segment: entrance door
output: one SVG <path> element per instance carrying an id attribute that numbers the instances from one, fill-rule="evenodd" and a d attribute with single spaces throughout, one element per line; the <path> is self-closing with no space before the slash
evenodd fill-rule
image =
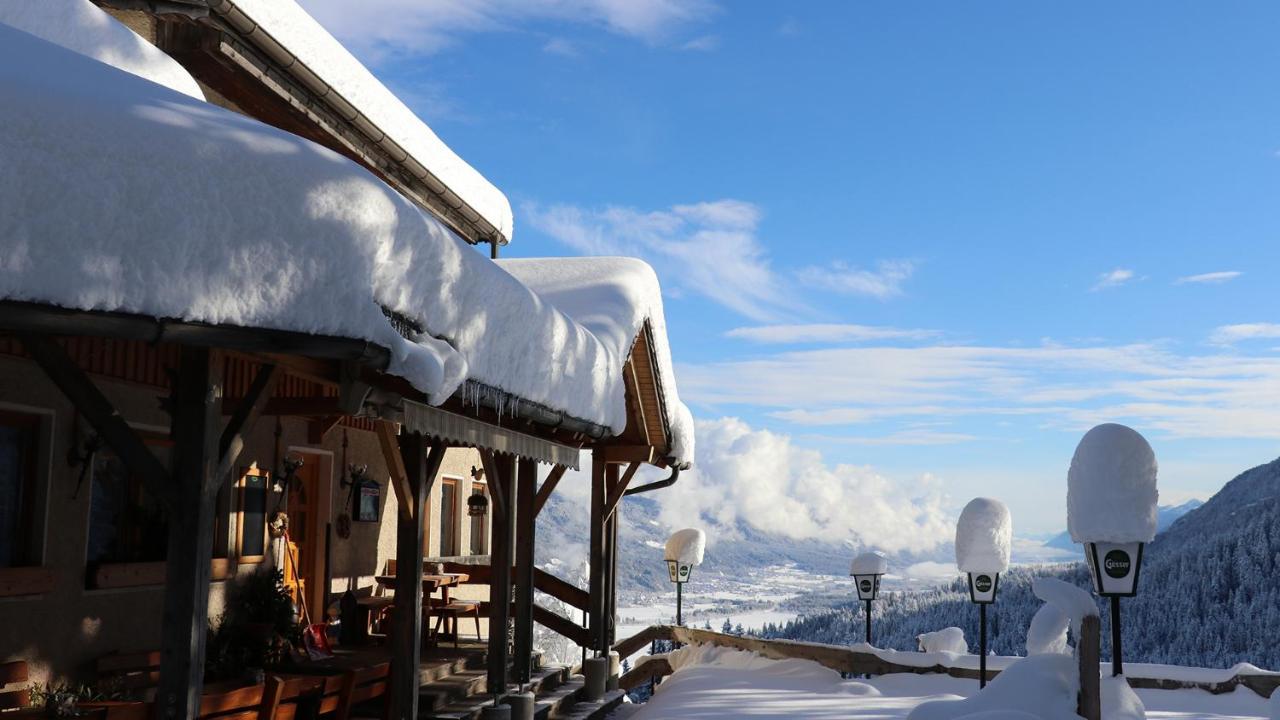
<path id="1" fill-rule="evenodd" d="M 300 592 L 305 598 L 313 622 L 323 622 L 325 610 L 324 566 L 325 546 L 324 528 L 328 498 L 324 495 L 328 485 L 321 481 L 322 466 L 328 465 L 321 456 L 307 454 L 288 491 L 289 535 L 297 549 L 297 564 L 296 571 Z"/>

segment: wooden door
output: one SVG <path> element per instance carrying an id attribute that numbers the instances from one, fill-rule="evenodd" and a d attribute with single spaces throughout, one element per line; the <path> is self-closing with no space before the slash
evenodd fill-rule
<path id="1" fill-rule="evenodd" d="M 300 592 L 307 602 L 312 622 L 323 622 L 325 607 L 323 568 L 326 540 L 321 523 L 325 499 L 320 475 L 321 463 L 318 457 L 307 455 L 303 464 L 298 470 L 288 490 L 288 507 L 290 540 L 296 545 L 296 572 Z"/>

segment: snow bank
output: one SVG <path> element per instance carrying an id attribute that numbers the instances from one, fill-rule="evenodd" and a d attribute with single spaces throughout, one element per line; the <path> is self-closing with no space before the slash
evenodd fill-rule
<path id="1" fill-rule="evenodd" d="M 203 101 L 204 96 L 194 78 L 178 63 L 88 0 L 0 0 L 0 24 L 8 25 L 68 49 Z"/>
<path id="2" fill-rule="evenodd" d="M 1103 676 L 1101 680 L 1101 716 L 1107 720 L 1146 720 L 1146 712 L 1142 701 L 1129 685 L 1123 676 Z"/>
<path id="3" fill-rule="evenodd" d="M 86 310 L 111 310 L 177 319 L 338 336 L 372 341 L 391 350 L 390 371 L 407 379 L 435 404 L 445 400 L 470 379 L 621 432 L 627 423 L 622 367 L 605 343 L 356 164 L 316 144 L 99 63 L 0 24 L 0 170 L 0 264 L 0 297 Z M 426 332 L 404 340 L 382 314 L 380 303 L 422 324 Z"/>
<path id="4" fill-rule="evenodd" d="M 961 655 L 968 653 L 968 647 L 962 629 L 957 627 L 948 627 L 937 631 L 924 633 L 917 636 L 918 647 L 922 653 L 950 653 Z"/>
<path id="5" fill-rule="evenodd" d="M 672 453 L 680 463 L 692 463 L 694 456 L 694 431 L 692 415 L 679 397 L 667 334 L 661 289 L 657 275 L 648 264 L 638 259 L 621 257 L 592 257 L 588 258 L 548 258 L 499 260 L 498 264 L 545 300 L 586 328 L 604 343 L 619 367 L 625 362 L 646 322 L 650 327 L 659 383 L 671 430 Z"/>
<path id="6" fill-rule="evenodd" d="M 1056 578 L 1048 577 L 1041 577 L 1033 580 L 1032 587 L 1033 594 L 1050 606 L 1056 607 L 1069 620 L 1072 634 L 1078 639 L 1083 618 L 1089 616 L 1098 616 L 1098 608 L 1093 596 L 1081 588 Z"/>
<path id="7" fill-rule="evenodd" d="M 1055 605 L 1045 604 L 1034 615 L 1028 628 L 1026 640 L 1027 655 L 1056 654 L 1068 654 L 1067 634 L 1070 618 Z"/>
<path id="8" fill-rule="evenodd" d="M 700 565 L 703 560 L 705 545 L 705 534 L 701 529 L 688 528 L 674 532 L 667 541 L 664 552 L 664 560 L 674 560 L 680 563 L 696 566 Z"/>
<path id="9" fill-rule="evenodd" d="M 1269 716 L 1270 720 L 1280 720 L 1280 692 L 1273 692 L 1268 701 Z"/>
<path id="10" fill-rule="evenodd" d="M 1068 472 L 1068 529 L 1074 542 L 1109 542 L 1114 543 L 1149 542 L 1154 539 L 1157 528 L 1157 463 L 1152 449 L 1143 436 L 1129 427 L 1117 424 L 1101 424 L 1088 431 L 1077 446 Z"/>
<path id="11" fill-rule="evenodd" d="M 231 4 L 259 26 L 254 32 L 264 32 L 296 56 L 308 69 L 366 117 L 384 133 L 497 229 L 508 241 L 513 235 L 513 216 L 509 201 L 502 192 L 456 154 L 411 110 L 340 43 L 293 0 L 231 0 Z"/>
<path id="12" fill-rule="evenodd" d="M 882 575 L 887 573 L 887 560 L 883 554 L 876 552 L 866 552 L 855 557 L 851 564 L 850 575 L 860 575 L 875 574 Z"/>
<path id="13" fill-rule="evenodd" d="M 1016 661 L 989 683 L 985 689 L 976 695 L 962 700 L 947 700 L 922 703 L 909 713 L 908 720 L 941 720 L 1013 718 L 1029 717 L 1038 720 L 1079 720 L 1076 710 L 1079 683 L 1075 660 L 1065 655 L 1040 655 Z"/>
<path id="14" fill-rule="evenodd" d="M 955 545 L 957 564 L 962 573 L 1000 573 L 1007 570 L 1010 558 L 1012 537 L 1011 518 L 1008 509 L 1001 501 L 988 498 L 975 498 L 968 503 L 962 511 L 957 524 Z"/>

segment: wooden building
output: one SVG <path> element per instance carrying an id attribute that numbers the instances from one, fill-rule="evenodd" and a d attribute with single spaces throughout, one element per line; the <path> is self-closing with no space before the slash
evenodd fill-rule
<path id="1" fill-rule="evenodd" d="M 392 694 L 396 717 L 416 717 L 424 558 L 472 562 L 487 581 L 485 604 L 490 627 L 514 626 L 510 647 L 505 633 L 489 632 L 489 691 L 498 696 L 527 678 L 536 620 L 594 653 L 606 653 L 612 643 L 618 506 L 643 464 L 679 472 L 683 406 L 674 407 L 666 340 L 649 320 L 640 325 L 611 371 L 625 382 L 625 427 L 613 427 L 469 378 L 447 398 L 433 397 L 396 372 L 393 348 L 359 337 L 242 323 L 197 321 L 121 307 L 85 307 L 0 293 L 0 660 L 27 660 L 37 681 L 75 677 L 97 657 L 116 651 L 161 650 L 158 711 L 163 717 L 195 717 L 201 691 L 207 624 L 223 612 L 228 586 L 264 568 L 284 567 L 287 545 L 269 527 L 277 510 L 286 514 L 298 561 L 289 569 L 315 616 L 349 590 L 367 597 L 392 558 L 396 561 L 396 616 L 414 620 L 394 624 Z M 482 190 L 456 191 L 447 180 L 475 188 L 474 179 L 434 168 L 441 156 L 417 157 L 405 149 L 415 143 L 378 124 L 388 114 L 351 102 L 336 86 L 350 82 L 350 66 L 326 67 L 300 57 L 255 16 L 265 4 L 222 0 L 95 0 L 97 5 L 190 72 L 209 102 L 323 146 L 359 164 L 467 242 L 491 244 L 493 256 L 509 240 L 510 222 Z M 534 568 L 535 516 L 568 469 L 590 469 L 590 587 L 584 594 Z M 590 613 L 588 628 L 534 605 L 535 588 L 570 598 Z M 413 343 L 431 331 L 383 305 L 389 323 Z M 488 498 L 486 514 L 469 516 L 467 499 L 474 494 Z M 16 254 L 18 238 L 0 236 L 0 253 Z M 33 207 L 2 207 L 5 215 L 40 212 Z"/>

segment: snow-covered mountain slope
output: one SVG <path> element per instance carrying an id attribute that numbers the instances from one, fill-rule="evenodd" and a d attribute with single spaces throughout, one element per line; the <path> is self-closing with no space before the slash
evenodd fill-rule
<path id="1" fill-rule="evenodd" d="M 1244 661 L 1268 668 L 1280 668 L 1280 459 L 1241 473 L 1201 507 L 1178 518 L 1146 549 L 1140 575 L 1138 596 L 1122 600 L 1125 660 L 1225 668 Z M 972 639 L 978 617 L 960 582 L 932 591 L 892 594 L 876 606 L 877 644 L 899 649 L 912 649 L 915 634 L 952 625 L 961 626 Z M 991 647 L 999 654 L 1019 653 L 1025 649 L 1025 634 L 1031 615 L 1040 604 L 1031 593 L 1031 580 L 1048 574 L 1087 588 L 1090 584 L 1083 562 L 1075 565 L 1012 570 L 1001 579 L 999 596 L 991 609 L 992 624 Z M 777 636 L 823 642 L 851 642 L 862 635 L 861 609 L 851 602 L 826 614 L 814 614 L 771 632 Z M 1103 637 L 1109 637 L 1109 619 L 1103 614 Z"/>
<path id="2" fill-rule="evenodd" d="M 1178 505 L 1166 505 L 1158 507 L 1157 518 L 1157 534 L 1162 533 L 1181 517 L 1202 506 L 1204 502 L 1197 499 L 1192 499 Z M 1065 531 L 1044 542 L 1044 547 L 1071 551 L 1082 556 L 1082 546 L 1072 541 L 1069 532 Z"/>

